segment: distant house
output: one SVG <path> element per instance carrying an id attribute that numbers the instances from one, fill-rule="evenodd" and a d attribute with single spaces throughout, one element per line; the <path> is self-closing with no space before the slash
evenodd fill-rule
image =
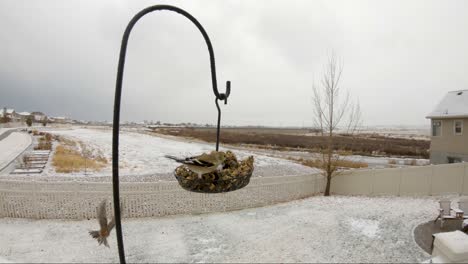
<path id="1" fill-rule="evenodd" d="M 16 122 L 20 121 L 20 117 L 17 114 L 14 109 L 6 108 L 1 108 L 0 111 L 0 116 L 1 118 L 6 117 L 11 121 L 9 122 Z"/>
<path id="2" fill-rule="evenodd" d="M 445 96 L 430 114 L 426 118 L 431 119 L 431 135 L 430 158 L 432 164 L 451 163 L 461 162 L 463 161 L 468 162 L 468 90 L 450 91 Z"/>
<path id="3" fill-rule="evenodd" d="M 41 122 L 44 118 L 48 118 L 47 117 L 44 113 L 40 112 L 32 112 L 31 114 L 33 118 L 33 121 L 36 122 Z"/>
<path id="4" fill-rule="evenodd" d="M 49 120 L 54 123 L 66 124 L 70 124 L 74 122 L 73 121 L 71 118 L 65 117 L 51 117 Z"/>
<path id="5" fill-rule="evenodd" d="M 31 117 L 31 113 L 29 112 L 18 112 L 17 115 L 21 120 L 21 121 L 25 122 L 30 115 Z"/>

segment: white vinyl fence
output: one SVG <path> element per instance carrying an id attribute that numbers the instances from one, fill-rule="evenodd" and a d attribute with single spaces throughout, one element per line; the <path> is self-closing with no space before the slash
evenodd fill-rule
<path id="1" fill-rule="evenodd" d="M 122 206 L 122 217 L 145 217 L 181 214 L 192 214 L 227 211 L 268 205 L 308 197 L 324 191 L 324 178 L 319 175 L 304 175 L 302 176 L 288 176 L 252 178 L 250 184 L 242 189 L 228 193 L 214 194 L 205 194 L 188 192 L 179 187 L 177 182 L 120 183 L 120 189 Z M 112 211 L 112 183 L 76 182 L 60 182 L 16 181 L 0 180 L 0 217 L 30 218 L 41 219 L 87 219 L 96 217 L 96 207 L 105 197 L 108 202 L 108 211 Z"/>
<path id="2" fill-rule="evenodd" d="M 457 163 L 455 164 L 431 165 L 427 166 L 384 169 L 356 170 L 345 172 L 332 178 L 331 192 L 336 194 L 349 195 L 399 195 L 404 196 L 427 195 L 438 195 L 451 194 L 468 195 L 468 163 Z"/>

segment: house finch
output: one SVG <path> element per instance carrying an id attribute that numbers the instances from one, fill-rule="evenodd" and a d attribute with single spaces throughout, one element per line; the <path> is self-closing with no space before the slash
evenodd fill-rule
<path id="1" fill-rule="evenodd" d="M 166 155 L 165 157 L 173 160 L 186 166 L 190 170 L 198 174 L 198 177 L 201 178 L 201 175 L 212 172 L 216 170 L 220 170 L 222 168 L 223 164 L 226 159 L 225 153 L 223 152 L 212 151 L 209 155 L 205 153 L 201 155 L 192 157 L 182 158 L 178 158 L 174 156 Z"/>
<path id="2" fill-rule="evenodd" d="M 107 221 L 106 210 L 106 200 L 103 200 L 97 208 L 97 217 L 99 222 L 100 228 L 100 230 L 96 231 L 90 231 L 89 234 L 98 241 L 99 245 L 103 244 L 107 247 L 109 247 L 107 240 L 107 238 L 114 227 L 115 225 L 115 220 L 113 216 L 112 220 L 108 223 Z"/>

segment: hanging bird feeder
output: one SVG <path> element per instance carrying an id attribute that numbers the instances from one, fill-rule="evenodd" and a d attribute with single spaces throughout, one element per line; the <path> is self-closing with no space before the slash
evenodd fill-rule
<path id="1" fill-rule="evenodd" d="M 254 161 L 252 156 L 242 161 L 238 161 L 234 154 L 230 151 L 225 152 L 226 158 L 223 168 L 221 170 L 201 175 L 201 177 L 183 165 L 176 168 L 175 172 L 175 176 L 178 181 L 180 186 L 186 190 L 195 192 L 206 193 L 217 193 L 233 191 L 247 186 L 254 169 L 253 163 Z"/>
<path id="2" fill-rule="evenodd" d="M 112 174 L 115 222 L 117 239 L 120 262 L 125 264 L 125 258 L 122 234 L 120 205 L 119 182 L 119 138 L 120 108 L 124 67 L 128 40 L 132 29 L 139 19 L 145 15 L 154 11 L 166 10 L 178 13 L 189 19 L 199 30 L 204 38 L 209 52 L 212 84 L 213 91 L 215 96 L 215 102 L 218 112 L 217 127 L 216 150 L 219 151 L 219 143 L 221 111 L 217 100 L 223 101 L 227 105 L 227 100 L 230 94 L 230 82 L 226 81 L 226 93 L 219 93 L 217 87 L 215 63 L 214 54 L 211 42 L 206 32 L 199 22 L 191 15 L 187 12 L 177 7 L 166 5 L 155 5 L 142 10 L 134 16 L 127 26 L 122 39 L 118 66 L 115 95 L 114 104 L 113 127 L 112 154 Z M 175 176 L 182 188 L 190 191 L 208 193 L 215 193 L 233 191 L 245 187 L 249 182 L 254 169 L 252 156 L 243 161 L 238 161 L 234 154 L 229 151 L 225 153 L 227 158 L 222 169 L 211 173 L 205 174 L 200 177 L 182 166 L 175 169 Z"/>
<path id="3" fill-rule="evenodd" d="M 178 181 L 180 186 L 184 189 L 188 191 L 203 193 L 217 193 L 228 192 L 240 189 L 247 186 L 253 173 L 254 168 L 253 164 L 254 160 L 252 156 L 239 162 L 236 157 L 231 151 L 227 151 L 225 154 L 226 159 L 222 170 L 218 170 L 198 176 L 198 174 L 192 171 L 183 165 L 176 168 L 174 172 L 174 176 Z M 227 104 L 227 99 L 230 93 L 230 81 L 227 81 L 226 86 L 226 94 L 219 94 L 219 98 L 217 95 L 217 88 L 213 85 L 216 97 L 215 102 L 218 112 L 216 144 L 216 151 L 219 151 L 219 138 L 220 132 L 221 110 L 218 103 L 218 100 L 222 100 Z M 212 74 L 213 84 L 215 84 L 216 74 L 214 63 L 214 56 L 209 38 L 204 34 L 210 53 L 210 58 L 212 69 Z"/>

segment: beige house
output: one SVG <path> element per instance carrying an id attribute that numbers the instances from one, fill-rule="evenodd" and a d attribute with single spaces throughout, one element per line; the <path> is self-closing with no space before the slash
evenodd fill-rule
<path id="1" fill-rule="evenodd" d="M 468 162 L 468 90 L 450 91 L 445 96 L 430 114 L 426 118 L 431 119 L 431 135 L 430 158 L 432 164 L 452 163 L 461 162 Z"/>

